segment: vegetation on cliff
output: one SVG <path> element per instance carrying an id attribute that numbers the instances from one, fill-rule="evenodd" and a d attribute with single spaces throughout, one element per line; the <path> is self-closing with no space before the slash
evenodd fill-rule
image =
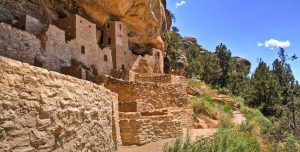
<path id="1" fill-rule="evenodd" d="M 296 116 L 300 115 L 300 85 L 295 79 L 289 63 L 298 58 L 294 55 L 289 57 L 283 48 L 279 48 L 278 57 L 270 67 L 261 59 L 254 73 L 250 73 L 251 64 L 232 56 L 231 51 L 223 44 L 218 45 L 214 52 L 206 51 L 195 41 L 185 46 L 184 39 L 179 35 L 177 27 L 165 35 L 172 35 L 176 39 L 182 41 L 165 41 L 167 44 L 168 53 L 174 53 L 174 48 L 172 51 L 172 46 L 176 46 L 177 50 L 181 52 L 174 55 L 186 55 L 189 66 L 186 77 L 198 79 L 208 84 L 221 93 L 230 95 L 236 99 L 240 99 L 235 103 L 245 115 L 248 120 L 238 126 L 226 125 L 227 127 L 220 127 L 218 133 L 210 139 L 199 139 L 196 143 L 192 144 L 181 142 L 177 142 L 178 145 L 166 151 L 300 151 L 299 140 L 300 142 L 300 118 Z M 209 116 L 214 117 L 211 113 L 211 105 L 208 98 L 200 98 L 197 103 L 194 100 L 194 106 L 199 111 Z M 174 58 L 172 63 L 176 63 L 176 58 Z M 237 138 L 231 139 L 232 135 Z M 170 65 L 171 70 L 172 72 L 172 65 Z M 220 125 L 225 126 L 221 123 Z"/>

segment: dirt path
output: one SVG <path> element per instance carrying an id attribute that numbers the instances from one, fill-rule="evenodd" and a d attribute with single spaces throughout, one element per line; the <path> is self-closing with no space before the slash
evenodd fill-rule
<path id="1" fill-rule="evenodd" d="M 169 138 L 171 139 L 167 139 L 159 140 L 160 141 L 150 143 L 145 145 L 139 146 L 123 146 L 116 152 L 162 152 L 163 150 L 164 145 L 168 143 L 174 142 L 177 139 L 173 138 Z M 217 130 L 218 129 L 213 128 L 211 129 L 191 129 L 191 133 L 192 137 L 191 136 L 192 141 L 195 141 L 197 137 L 198 136 L 209 137 L 213 135 L 214 135 Z M 184 138 L 186 134 L 186 129 L 184 132 L 184 135 L 185 133 Z"/>
<path id="2" fill-rule="evenodd" d="M 164 145 L 173 141 L 175 141 L 175 139 L 173 138 L 169 138 L 171 139 L 167 139 L 159 140 L 160 141 L 150 143 L 145 145 L 139 146 L 134 146 L 136 145 L 130 146 L 124 146 L 120 147 L 120 149 L 116 152 L 163 152 L 163 149 Z"/>
<path id="3" fill-rule="evenodd" d="M 234 111 L 233 114 L 233 122 L 236 124 L 240 124 L 244 121 L 246 120 L 246 119 L 240 111 Z"/>
<path id="4" fill-rule="evenodd" d="M 163 152 L 163 148 L 165 144 L 173 142 L 177 139 L 173 138 L 169 138 L 171 139 L 165 139 L 150 143 L 145 145 L 139 146 L 123 146 L 116 152 Z M 198 136 L 209 137 L 214 135 L 217 131 L 217 129 L 215 128 L 211 128 L 207 129 L 191 129 L 191 133 L 192 137 L 191 136 L 192 141 L 195 141 L 197 137 Z M 240 111 L 234 111 L 233 114 L 233 122 L 236 124 L 240 124 L 245 120 L 246 120 L 244 116 L 242 115 Z M 185 136 L 187 131 L 185 128 L 184 133 L 184 138 Z"/>

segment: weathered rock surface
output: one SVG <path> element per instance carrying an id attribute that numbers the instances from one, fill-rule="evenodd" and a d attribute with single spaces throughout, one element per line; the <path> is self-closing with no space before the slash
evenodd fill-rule
<path id="1" fill-rule="evenodd" d="M 251 62 L 249 60 L 239 56 L 238 56 L 231 57 L 237 61 L 242 63 L 250 67 L 251 66 Z"/>
<path id="2" fill-rule="evenodd" d="M 74 14 L 78 14 L 96 23 L 98 27 L 102 27 L 108 20 L 121 20 L 127 25 L 132 36 L 129 39 L 129 41 L 138 45 L 141 47 L 154 47 L 163 50 L 163 42 L 161 38 L 162 31 L 165 31 L 170 25 L 170 17 L 166 13 L 165 6 L 167 1 L 163 0 L 113 0 L 0 0 L 0 21 L 9 23 L 13 23 L 21 17 L 27 14 L 39 19 L 45 23 L 52 23 L 53 20 Z M 144 52 L 136 52 L 139 53 L 146 53 Z"/>
<path id="3" fill-rule="evenodd" d="M 196 38 L 192 37 L 183 37 L 182 40 L 183 45 L 185 49 L 193 45 L 196 46 L 197 50 L 199 53 L 203 52 L 207 52 L 210 51 L 204 48 L 202 47 L 204 46 L 199 45 Z"/>
<path id="4" fill-rule="evenodd" d="M 0 151 L 100 151 L 113 151 L 115 146 L 120 144 L 119 123 L 117 94 L 113 93 L 102 86 L 94 84 L 89 82 L 42 69 L 9 59 L 0 56 L 0 147 Z"/>

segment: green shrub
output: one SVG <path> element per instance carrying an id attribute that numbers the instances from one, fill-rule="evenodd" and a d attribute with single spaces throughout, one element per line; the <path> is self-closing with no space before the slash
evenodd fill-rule
<path id="1" fill-rule="evenodd" d="M 284 142 L 273 141 L 269 146 L 269 147 L 268 151 L 273 152 L 300 152 L 300 150 L 299 141 L 296 140 L 294 136 L 290 134 L 286 137 L 285 138 L 283 141 Z"/>
<path id="2" fill-rule="evenodd" d="M 231 95 L 231 91 L 227 88 L 219 88 L 218 91 L 220 94 L 229 95 Z"/>
<path id="3" fill-rule="evenodd" d="M 190 103 L 192 104 L 193 110 L 195 114 L 203 114 L 213 118 L 216 119 L 217 115 L 216 114 L 215 105 L 213 104 L 211 96 L 205 95 L 204 96 L 196 97 L 191 99 Z"/>
<path id="4" fill-rule="evenodd" d="M 197 120 L 199 118 L 199 114 L 194 113 L 192 114 L 193 120 Z"/>
<path id="5" fill-rule="evenodd" d="M 228 128 L 223 128 L 225 129 L 219 129 L 215 137 L 214 138 L 214 143 L 216 151 L 229 152 L 253 152 L 260 151 L 260 145 L 256 139 L 257 138 L 253 137 L 249 134 L 248 133 L 240 132 L 236 130 Z"/>
<path id="6" fill-rule="evenodd" d="M 202 87 L 212 88 L 211 85 L 199 80 L 190 79 L 188 82 L 188 85 L 191 87 L 201 88 Z"/>
<path id="7" fill-rule="evenodd" d="M 185 144 L 185 142 L 179 142 L 180 140 L 176 141 L 173 145 L 165 145 L 164 152 L 257 152 L 261 151 L 260 146 L 255 137 L 251 137 L 250 134 L 240 132 L 231 128 L 219 128 L 217 133 L 213 136 L 210 138 L 205 138 L 201 137 L 197 139 L 197 141 L 192 144 Z"/>
<path id="8" fill-rule="evenodd" d="M 234 127 L 234 123 L 232 121 L 231 117 L 227 116 L 222 116 L 219 123 L 218 128 L 222 128 L 220 129 L 225 128 L 233 128 Z"/>
<path id="9" fill-rule="evenodd" d="M 241 97 L 232 97 L 234 98 L 234 102 L 235 102 L 238 108 L 241 108 L 243 105 L 244 107 L 245 99 Z"/>
<path id="10" fill-rule="evenodd" d="M 247 132 L 251 133 L 253 129 L 254 125 L 253 122 L 252 124 L 249 120 L 245 120 L 247 121 L 244 121 L 240 124 L 239 129 L 239 130 L 243 132 Z"/>
<path id="11" fill-rule="evenodd" d="M 187 133 L 184 141 L 182 137 L 182 136 L 177 137 L 175 141 L 175 142 L 168 143 L 164 145 L 163 150 L 165 152 L 185 152 L 191 145 L 191 130 L 189 129 L 188 128 Z"/>
<path id="12" fill-rule="evenodd" d="M 225 104 L 223 108 L 224 111 L 231 114 L 233 113 L 233 109 L 232 109 L 231 105 L 227 104 Z"/>
<path id="13" fill-rule="evenodd" d="M 241 110 L 241 112 L 245 114 L 246 119 L 253 122 L 258 124 L 261 130 L 261 133 L 265 134 L 270 132 L 273 125 L 271 121 L 266 117 L 257 109 L 250 108 L 246 107 L 243 107 L 239 110 Z"/>
<path id="14" fill-rule="evenodd" d="M 163 148 L 163 151 L 166 152 L 182 152 L 183 150 L 183 142 L 182 137 L 178 137 L 173 144 L 165 144 Z"/>

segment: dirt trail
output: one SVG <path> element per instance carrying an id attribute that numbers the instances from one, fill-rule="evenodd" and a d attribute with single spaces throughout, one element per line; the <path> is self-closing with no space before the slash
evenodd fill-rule
<path id="1" fill-rule="evenodd" d="M 171 139 L 165 139 L 150 143 L 145 145 L 139 146 L 123 146 L 116 152 L 163 152 L 163 148 L 165 144 L 173 142 L 177 139 L 173 138 L 169 138 Z M 198 136 L 209 137 L 214 135 L 217 131 L 217 129 L 215 128 L 211 128 L 207 129 L 191 129 L 191 133 L 192 137 L 191 136 L 192 141 L 195 141 L 197 137 Z M 242 115 L 240 111 L 234 111 L 233 114 L 233 119 L 232 121 L 236 124 L 240 124 L 245 120 L 246 120 L 244 116 Z M 186 132 L 187 130 L 184 130 L 184 138 L 186 134 Z"/>
<path id="2" fill-rule="evenodd" d="M 123 146 L 116 152 L 163 152 L 163 148 L 165 144 L 174 142 L 177 139 L 175 138 L 169 138 L 171 139 L 167 139 L 159 140 L 160 141 L 150 143 L 145 145 L 139 146 Z M 192 137 L 191 138 L 192 141 L 196 141 L 197 136 L 209 137 L 215 134 L 217 130 L 216 128 L 212 128 L 208 129 L 190 129 Z M 184 137 L 186 137 L 186 133 L 187 131 L 185 128 L 184 133 Z"/>
<path id="3" fill-rule="evenodd" d="M 234 111 L 233 114 L 233 123 L 237 124 L 241 124 L 242 122 L 246 120 L 246 119 L 240 111 Z"/>

